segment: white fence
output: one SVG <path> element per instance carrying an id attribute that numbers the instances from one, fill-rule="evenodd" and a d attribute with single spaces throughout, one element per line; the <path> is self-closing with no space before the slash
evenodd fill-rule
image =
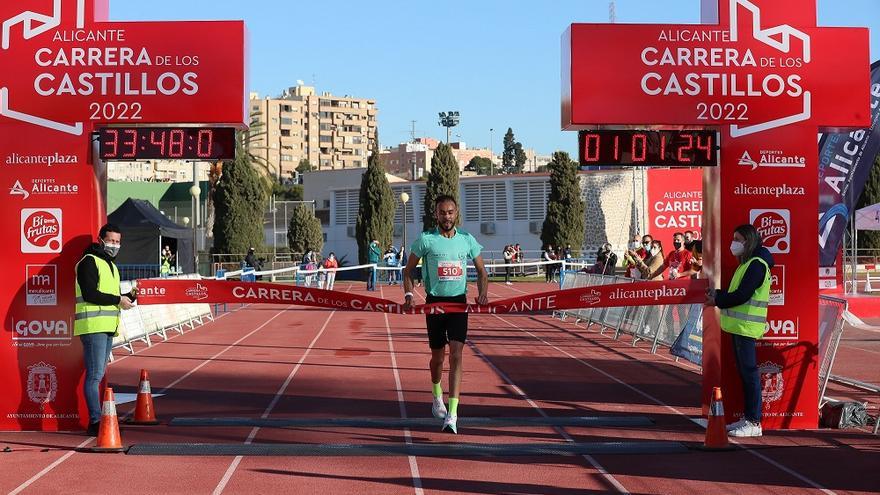
<path id="1" fill-rule="evenodd" d="M 152 346 L 152 337 L 159 337 L 167 341 L 169 331 L 176 331 L 182 334 L 186 328 L 194 329 L 196 325 L 201 325 L 208 321 L 213 321 L 214 317 L 209 304 L 171 304 L 167 305 L 136 305 L 131 309 L 121 311 L 121 316 L 118 334 L 113 341 L 113 349 L 123 347 L 131 353 L 135 352 L 132 344 L 139 341 L 144 343 L 148 346 Z M 128 293 L 132 287 L 132 281 L 122 281 L 120 285 L 121 293 Z M 168 277 L 180 279 L 199 279 L 197 274 Z"/>

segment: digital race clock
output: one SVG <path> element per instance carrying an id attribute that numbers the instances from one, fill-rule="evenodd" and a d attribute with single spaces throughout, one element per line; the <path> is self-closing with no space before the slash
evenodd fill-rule
<path id="1" fill-rule="evenodd" d="M 579 132 L 579 162 L 581 166 L 621 165 L 650 166 L 716 166 L 718 162 L 718 142 L 716 130 L 628 130 L 588 130 Z"/>
<path id="2" fill-rule="evenodd" d="M 234 159 L 235 145 L 235 129 L 230 127 L 216 128 L 192 127 L 107 127 L 98 129 L 99 149 L 100 158 L 107 161 L 153 159 L 196 160 L 208 161 Z"/>

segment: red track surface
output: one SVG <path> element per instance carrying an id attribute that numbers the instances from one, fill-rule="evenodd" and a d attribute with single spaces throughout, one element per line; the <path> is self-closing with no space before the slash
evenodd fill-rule
<path id="1" fill-rule="evenodd" d="M 576 457 L 498 457 L 494 458 L 386 457 L 204 457 L 142 456 L 74 453 L 71 448 L 92 440 L 78 434 L 0 433 L 0 445 L 13 449 L 0 455 L 0 492 L 33 493 L 281 493 L 572 493 L 808 493 L 823 489 L 839 493 L 876 493 L 880 488 L 880 438 L 863 431 L 821 431 L 770 432 L 762 438 L 741 442 L 747 449 L 718 453 L 693 452 L 667 455 L 603 455 Z M 420 317 L 323 311 L 281 306 L 250 306 L 222 316 L 214 322 L 128 357 L 123 350 L 110 368 L 110 382 L 117 391 L 134 392 L 141 367 L 150 370 L 153 392 L 167 394 L 154 402 L 164 423 L 175 417 L 429 417 L 430 393 L 424 320 Z M 545 316 L 471 315 L 470 346 L 466 348 L 461 416 L 647 415 L 657 423 L 646 428 L 462 428 L 456 437 L 431 429 L 264 429 L 245 427 L 122 427 L 125 445 L 159 442 L 253 443 L 444 443 L 448 442 L 507 443 L 631 440 L 671 440 L 700 444 L 704 432 L 687 418 L 698 415 L 699 375 L 692 366 L 673 362 L 663 349 L 659 354 Z M 879 356 L 880 335 L 853 335 L 846 338 L 835 372 L 853 376 L 849 369 L 869 374 Z M 492 298 L 548 289 L 544 284 L 521 283 L 511 287 L 491 284 Z M 383 288 L 384 297 L 400 298 L 400 287 Z M 364 285 L 337 284 L 340 289 L 362 290 Z M 120 406 L 120 415 L 129 412 L 132 404 Z"/>

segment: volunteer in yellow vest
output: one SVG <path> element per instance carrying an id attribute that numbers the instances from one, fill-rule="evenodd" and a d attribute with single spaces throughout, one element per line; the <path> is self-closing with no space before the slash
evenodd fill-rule
<path id="1" fill-rule="evenodd" d="M 721 311 L 721 328 L 732 336 L 735 359 L 743 387 L 744 399 L 744 412 L 742 420 L 726 426 L 732 437 L 762 437 L 761 419 L 762 403 L 760 379 L 756 359 L 756 340 L 761 338 L 765 332 L 770 289 L 770 269 L 775 265 L 770 252 L 763 246 L 761 237 L 751 224 L 744 224 L 735 229 L 729 251 L 740 261 L 727 291 L 720 290 L 708 297 L 707 304 L 717 306 Z"/>
<path id="2" fill-rule="evenodd" d="M 134 292 L 126 295 L 120 295 L 120 275 L 114 260 L 120 248 L 121 238 L 120 228 L 112 224 L 102 226 L 99 233 L 99 242 L 89 246 L 76 266 L 74 335 L 79 336 L 83 347 L 86 374 L 83 389 L 89 413 L 88 435 L 97 435 L 101 414 L 101 406 L 99 397 L 99 386 L 104 376 L 112 345 L 113 338 L 118 329 L 120 309 L 131 309 L 135 297 Z"/>

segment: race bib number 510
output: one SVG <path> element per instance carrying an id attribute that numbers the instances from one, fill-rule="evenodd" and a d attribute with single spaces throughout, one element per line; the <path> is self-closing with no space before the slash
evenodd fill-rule
<path id="1" fill-rule="evenodd" d="M 438 261 L 437 273 L 439 281 L 457 281 L 462 279 L 464 273 L 460 262 L 452 261 Z"/>

